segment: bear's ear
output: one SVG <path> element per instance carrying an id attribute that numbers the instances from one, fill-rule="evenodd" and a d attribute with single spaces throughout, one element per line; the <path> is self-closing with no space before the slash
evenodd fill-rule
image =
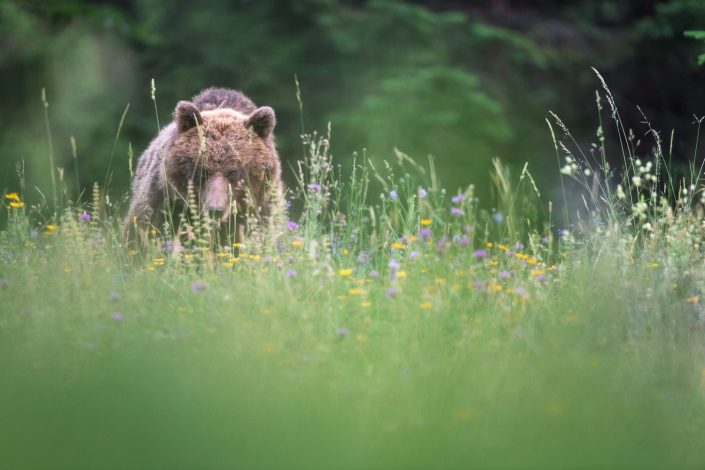
<path id="1" fill-rule="evenodd" d="M 177 125 L 179 132 L 184 132 L 194 127 L 203 123 L 202 117 L 197 107 L 193 103 L 186 101 L 180 101 L 177 105 L 174 114 L 174 119 Z"/>
<path id="2" fill-rule="evenodd" d="M 245 124 L 246 128 L 251 128 L 262 138 L 266 138 L 270 136 L 276 124 L 276 119 L 274 111 L 271 107 L 266 106 L 258 108 L 250 115 Z"/>

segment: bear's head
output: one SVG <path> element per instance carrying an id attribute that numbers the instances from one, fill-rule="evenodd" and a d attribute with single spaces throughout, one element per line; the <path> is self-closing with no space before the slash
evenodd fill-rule
<path id="1" fill-rule="evenodd" d="M 273 132 L 276 122 L 274 111 L 269 107 L 260 107 L 247 115 L 230 108 L 225 108 L 200 111 L 192 102 L 180 101 L 175 109 L 174 116 L 176 137 L 167 151 L 165 166 L 167 181 L 183 198 L 187 195 L 188 181 L 193 181 L 194 189 L 203 213 L 214 220 L 227 221 L 236 209 L 239 214 L 252 209 L 261 214 L 266 213 L 274 191 L 280 183 L 281 173 L 280 165 L 274 142 Z"/>

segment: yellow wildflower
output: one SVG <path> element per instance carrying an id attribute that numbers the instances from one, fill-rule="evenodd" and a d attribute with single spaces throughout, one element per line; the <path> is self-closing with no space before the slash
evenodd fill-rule
<path id="1" fill-rule="evenodd" d="M 357 288 L 353 288 L 349 289 L 349 294 L 352 295 L 363 295 L 367 292 L 364 289 L 356 287 Z"/>
<path id="2" fill-rule="evenodd" d="M 689 303 L 698 303 L 699 301 L 699 296 L 690 296 L 685 300 Z"/>
<path id="3" fill-rule="evenodd" d="M 659 264 L 657 263 L 651 263 L 647 265 L 648 268 L 655 269 L 659 267 Z"/>
<path id="4" fill-rule="evenodd" d="M 540 269 L 535 269 L 531 271 L 531 275 L 534 276 L 540 276 L 545 274 L 545 271 Z"/>
<path id="5" fill-rule="evenodd" d="M 432 220 L 430 219 L 422 219 L 420 222 L 422 226 L 430 226 L 432 224 Z"/>
<path id="6" fill-rule="evenodd" d="M 402 243 L 397 241 L 391 244 L 391 248 L 398 250 L 402 250 L 406 248 L 406 246 Z"/>
<path id="7" fill-rule="evenodd" d="M 241 245 L 241 243 L 234 243 L 231 245 L 235 248 L 239 248 Z"/>
<path id="8" fill-rule="evenodd" d="M 413 242 L 417 241 L 418 238 L 416 236 L 412 235 L 408 236 L 408 239 L 409 243 L 413 243 Z"/>
<path id="9" fill-rule="evenodd" d="M 155 266 L 161 266 L 165 264 L 165 258 L 154 258 L 153 261 L 152 261 Z"/>
<path id="10" fill-rule="evenodd" d="M 50 231 L 54 232 L 58 230 L 58 225 L 50 225 L 52 224 L 48 225 L 47 224 L 46 228 L 49 232 Z"/>
<path id="11" fill-rule="evenodd" d="M 501 250 L 505 252 L 506 252 L 510 251 L 508 247 L 502 244 L 497 244 L 497 247 Z"/>
<path id="12" fill-rule="evenodd" d="M 499 292 L 503 290 L 503 286 L 495 282 L 492 282 L 487 285 L 488 290 L 495 293 Z"/>
<path id="13" fill-rule="evenodd" d="M 427 301 L 420 304 L 420 308 L 425 309 L 430 309 L 434 306 L 433 305 L 432 303 Z"/>
<path id="14" fill-rule="evenodd" d="M 399 279 L 403 279 L 407 277 L 407 273 L 404 271 L 397 271 L 396 274 L 396 278 Z"/>
<path id="15" fill-rule="evenodd" d="M 348 277 L 352 275 L 353 273 L 353 269 L 349 268 L 344 268 L 346 269 L 340 269 L 338 272 L 338 274 L 342 277 Z"/>
<path id="16" fill-rule="evenodd" d="M 18 202 L 20 201 L 20 198 L 17 192 L 13 192 L 13 193 L 6 194 L 5 197 L 6 199 Z"/>
<path id="17" fill-rule="evenodd" d="M 346 247 L 343 251 L 344 256 L 345 255 L 348 255 L 349 253 L 349 251 Z"/>
<path id="18" fill-rule="evenodd" d="M 527 264 L 529 264 L 534 265 L 538 263 L 538 260 L 534 258 L 528 258 L 525 260 Z"/>
<path id="19" fill-rule="evenodd" d="M 12 201 L 14 202 L 10 202 L 10 206 L 13 208 L 20 208 L 24 206 L 25 204 L 22 202 L 18 202 Z"/>
<path id="20" fill-rule="evenodd" d="M 491 242 L 486 242 L 486 247 L 491 248 L 493 247 L 493 243 Z"/>
<path id="21" fill-rule="evenodd" d="M 297 248 L 301 248 L 303 245 L 303 241 L 299 239 L 295 239 L 297 240 L 293 240 L 291 244 L 292 244 L 293 247 Z"/>
<path id="22" fill-rule="evenodd" d="M 362 308 L 367 308 L 371 307 L 372 303 L 368 301 L 365 301 L 360 304 Z"/>

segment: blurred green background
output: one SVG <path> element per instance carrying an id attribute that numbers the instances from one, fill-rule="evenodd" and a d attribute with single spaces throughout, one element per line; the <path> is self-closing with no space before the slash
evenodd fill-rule
<path id="1" fill-rule="evenodd" d="M 549 0 L 415 1 L 379 0 L 217 1 L 154 0 L 90 1 L 0 1 L 0 189 L 19 190 L 15 167 L 21 159 L 26 163 L 28 202 L 38 198 L 34 187 L 50 188 L 47 139 L 40 91 L 45 86 L 56 166 L 64 168 L 69 189 L 76 189 L 70 139 L 75 136 L 81 188 L 104 181 L 122 111 L 130 104 L 114 154 L 110 191 L 114 199 L 128 193 L 128 145 L 133 147 L 135 160 L 157 132 L 157 121 L 150 95 L 150 79 L 155 78 L 158 115 L 162 126 L 169 121 L 176 102 L 212 85 L 240 88 L 259 105 L 271 105 L 278 114 L 277 138 L 287 180 L 293 182 L 289 164 L 301 156 L 301 122 L 294 77 L 301 83 L 304 130 L 324 130 L 331 121 L 334 157 L 348 169 L 354 152 L 365 153 L 377 162 L 393 158 L 394 146 L 423 162 L 428 154 L 435 155 L 440 179 L 451 190 L 471 182 L 479 185 L 479 196 L 486 196 L 491 157 L 499 157 L 517 169 L 526 162 L 543 188 L 557 187 L 558 175 L 555 153 L 544 118 L 553 109 L 587 148 L 594 139 L 598 123 L 594 92 L 600 86 L 589 66 L 598 68 L 610 84 L 626 122 L 633 124 L 638 138 L 644 135 L 636 105 L 640 105 L 655 127 L 667 135 L 675 128 L 674 160 L 684 162 L 693 155 L 695 136 L 692 115 L 705 113 L 705 68 L 697 64 L 705 44 L 685 31 L 705 29 L 705 4 L 702 0 L 576 1 Z"/>

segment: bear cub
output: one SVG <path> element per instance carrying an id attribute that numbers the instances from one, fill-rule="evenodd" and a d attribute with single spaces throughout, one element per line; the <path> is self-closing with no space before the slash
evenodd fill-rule
<path id="1" fill-rule="evenodd" d="M 180 101 L 175 108 L 173 121 L 162 130 L 139 158 L 132 185 L 132 197 L 128 213 L 124 223 L 127 239 L 131 241 L 151 226 L 158 227 L 164 222 L 164 210 L 167 205 L 173 207 L 186 201 L 189 181 L 193 182 L 193 191 L 203 215 L 222 229 L 236 221 L 235 239 L 240 240 L 243 235 L 243 225 L 246 214 L 262 217 L 270 214 L 273 204 L 280 204 L 283 200 L 280 162 L 273 135 L 276 119 L 273 109 L 266 106 L 258 107 L 241 92 L 223 88 L 207 88 L 190 101 Z"/>

